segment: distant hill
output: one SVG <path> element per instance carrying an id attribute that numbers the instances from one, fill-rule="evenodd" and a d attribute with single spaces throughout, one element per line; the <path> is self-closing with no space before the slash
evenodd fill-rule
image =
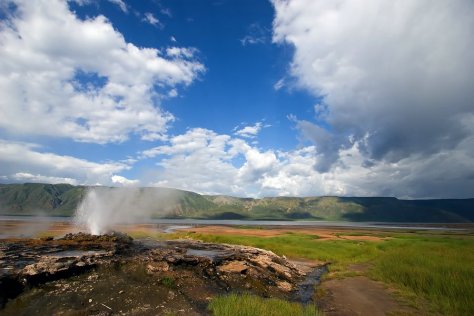
<path id="1" fill-rule="evenodd" d="M 400 222 L 474 222 L 474 199 L 401 200 L 391 197 L 273 197 L 259 199 L 234 197 L 221 195 L 214 196 L 202 195 L 193 192 L 164 188 L 140 188 L 135 190 L 140 198 L 145 198 L 149 200 L 150 213 L 155 217 L 179 218 L 223 219 L 282 220 L 322 220 Z M 72 216 L 76 208 L 84 197 L 88 188 L 84 186 L 74 186 L 67 184 L 52 184 L 27 183 L 23 184 L 0 184 L 0 215 L 31 215 Z M 118 190 L 133 190 L 124 188 Z"/>

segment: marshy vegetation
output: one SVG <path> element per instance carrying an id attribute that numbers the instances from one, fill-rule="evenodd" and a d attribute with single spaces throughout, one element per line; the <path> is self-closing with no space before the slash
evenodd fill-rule
<path id="1" fill-rule="evenodd" d="M 313 305 L 309 305 L 305 306 L 300 304 L 280 299 L 272 298 L 262 298 L 254 295 L 246 294 L 229 294 L 231 295 L 220 296 L 213 298 L 209 305 L 209 309 L 214 316 L 233 316 L 237 315 L 242 316 L 257 316 L 261 315 L 276 316 L 317 316 L 324 315 Z"/>
<path id="2" fill-rule="evenodd" d="M 429 233 L 395 233 L 385 232 L 380 236 L 388 237 L 374 241 L 349 240 L 345 239 L 326 240 L 314 235 L 301 233 L 290 233 L 269 237 L 249 236 L 233 234 L 213 234 L 185 232 L 172 234 L 174 238 L 191 238 L 210 242 L 240 244 L 271 250 L 278 254 L 293 258 L 301 258 L 331 262 L 328 278 L 337 278 L 359 274 L 381 281 L 396 291 L 399 297 L 426 313 L 439 313 L 447 315 L 474 315 L 474 236 L 459 234 L 446 235 Z M 252 298 L 232 296 L 226 299 L 218 298 L 214 306 L 240 304 L 234 303 L 240 300 L 253 302 Z M 366 271 L 350 272 L 349 265 L 358 263 L 366 263 L 370 268 Z"/>

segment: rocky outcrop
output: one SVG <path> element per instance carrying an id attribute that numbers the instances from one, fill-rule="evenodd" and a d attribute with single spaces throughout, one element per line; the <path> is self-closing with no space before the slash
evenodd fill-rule
<path id="1" fill-rule="evenodd" d="M 78 234 L 69 234 L 60 239 L 22 240 L 0 240 L 0 296 L 0 304 L 4 304 L 7 299 L 19 294 L 22 289 L 44 283 L 67 278 L 110 266 L 129 267 L 136 273 L 142 269 L 149 279 L 157 279 L 158 283 L 145 279 L 152 284 L 174 286 L 170 280 L 178 280 L 186 275 L 189 288 L 199 284 L 208 291 L 218 293 L 230 291 L 250 291 L 256 294 L 265 296 L 290 297 L 291 292 L 296 291 L 297 285 L 306 274 L 287 260 L 269 251 L 251 247 L 222 244 L 213 244 L 190 240 L 155 241 L 150 239 L 135 241 L 126 235 L 118 233 L 96 236 L 80 233 Z M 6 286 L 12 287 L 12 281 L 20 289 L 14 294 L 5 294 L 8 290 Z"/>

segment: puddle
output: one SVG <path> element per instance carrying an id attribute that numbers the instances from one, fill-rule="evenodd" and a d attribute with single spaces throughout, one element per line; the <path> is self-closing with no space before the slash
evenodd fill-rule
<path id="1" fill-rule="evenodd" d="M 162 231 L 165 233 L 171 233 L 175 231 L 175 230 L 191 228 L 193 226 L 185 225 L 187 226 L 181 225 L 173 225 L 169 226 Z"/>
<path id="2" fill-rule="evenodd" d="M 107 254 L 107 251 L 101 250 L 90 251 L 76 250 L 65 250 L 67 251 L 62 251 L 51 253 L 46 254 L 45 256 L 54 257 L 64 258 L 73 257 L 94 256 L 103 255 Z"/>
<path id="3" fill-rule="evenodd" d="M 185 255 L 199 257 L 203 257 L 207 258 L 211 260 L 214 260 L 219 257 L 226 256 L 227 254 L 226 252 L 217 250 L 210 249 L 205 250 L 201 249 L 196 249 L 188 248 Z"/>
<path id="4" fill-rule="evenodd" d="M 11 266 L 8 266 L 0 268 L 0 277 L 4 275 L 8 275 L 9 274 L 14 270 L 15 270 L 15 267 Z"/>
<path id="5" fill-rule="evenodd" d="M 313 301 L 314 291 L 315 293 L 315 287 L 320 284 L 321 279 L 324 274 L 328 272 L 328 268 L 327 265 L 323 265 L 316 268 L 314 270 L 307 274 L 305 280 L 299 284 L 295 295 L 297 300 L 304 304 L 307 304 Z"/>

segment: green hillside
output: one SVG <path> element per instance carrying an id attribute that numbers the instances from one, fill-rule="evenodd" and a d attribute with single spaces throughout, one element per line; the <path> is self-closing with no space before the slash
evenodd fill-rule
<path id="1" fill-rule="evenodd" d="M 0 214 L 29 215 L 63 215 L 67 216 L 71 215 L 83 197 L 86 188 L 82 186 L 74 186 L 67 184 L 54 184 L 26 183 L 24 184 L 0 184 Z"/>
<path id="2" fill-rule="evenodd" d="M 373 221 L 390 222 L 474 222 L 474 199 L 411 200 L 401 200 L 389 197 L 268 197 L 260 199 L 242 198 L 221 195 L 213 196 L 201 195 L 193 192 L 164 188 L 113 188 L 118 192 L 129 193 L 133 191 L 133 196 L 139 205 L 141 201 L 148 200 L 146 205 L 153 217 L 217 219 L 303 220 Z M 27 183 L 23 184 L 0 184 L 0 214 L 7 215 L 32 215 L 71 216 L 85 195 L 88 187 L 63 184 L 54 184 Z M 109 188 L 98 187 L 98 193 Z"/>

